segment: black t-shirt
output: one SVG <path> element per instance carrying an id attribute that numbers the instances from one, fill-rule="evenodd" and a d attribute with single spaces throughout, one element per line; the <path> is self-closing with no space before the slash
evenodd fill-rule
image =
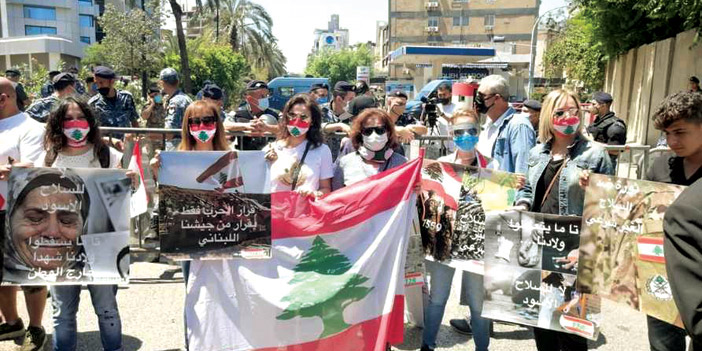
<path id="1" fill-rule="evenodd" d="M 560 179 L 555 179 L 555 180 L 550 192 L 544 201 L 544 197 L 547 189 L 553 180 L 556 174 L 563 164 L 564 159 L 562 159 L 557 161 L 553 160 L 550 161 L 545 170 L 537 185 L 534 198 L 534 203 L 532 208 L 532 212 L 538 212 L 546 214 L 550 214 L 559 215 L 559 204 L 558 191 Z"/>

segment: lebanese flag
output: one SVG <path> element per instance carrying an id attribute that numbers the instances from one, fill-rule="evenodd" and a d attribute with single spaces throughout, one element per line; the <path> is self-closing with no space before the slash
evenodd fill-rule
<path id="1" fill-rule="evenodd" d="M 132 194 L 130 204 L 130 214 L 132 218 L 136 217 L 148 211 L 148 196 L 144 182 L 145 179 L 142 165 L 142 156 L 140 146 L 138 141 L 136 141 L 134 147 L 132 156 L 129 164 L 128 169 L 138 174 L 139 176 L 139 183 L 136 191 Z"/>
<path id="2" fill-rule="evenodd" d="M 664 250 L 664 237 L 640 237 L 637 239 L 638 243 L 637 247 L 638 249 L 639 259 L 645 261 L 655 262 L 660 263 L 665 263 Z"/>
<path id="3" fill-rule="evenodd" d="M 406 252 L 411 223 L 416 210 L 416 196 L 412 188 L 420 179 L 422 159 L 418 158 L 401 167 L 392 169 L 331 193 L 316 201 L 292 192 L 272 193 L 272 258 L 268 260 L 250 260 L 192 261 L 185 305 L 187 335 L 190 351 L 235 351 L 240 350 L 287 351 L 385 351 L 386 343 L 399 344 L 403 339 L 404 269 Z"/>
<path id="4" fill-rule="evenodd" d="M 452 165 L 448 163 L 431 160 L 426 160 L 424 164 L 426 166 L 437 162 L 441 171 L 440 180 L 434 179 L 425 166 L 422 170 L 422 175 L 421 186 L 423 191 L 432 191 L 444 199 L 445 205 L 452 209 L 457 210 L 458 206 L 457 200 L 459 197 L 462 184 L 461 176 L 458 175 Z"/>

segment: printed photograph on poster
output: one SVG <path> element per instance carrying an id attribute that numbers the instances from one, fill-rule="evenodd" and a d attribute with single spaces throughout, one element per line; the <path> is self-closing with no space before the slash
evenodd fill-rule
<path id="1" fill-rule="evenodd" d="M 422 188 L 417 203 L 420 220 L 423 247 L 426 255 L 431 256 L 434 260 L 449 264 L 453 267 L 482 274 L 482 265 L 472 263 L 483 260 L 485 235 L 484 230 L 486 212 L 504 210 L 513 205 L 517 190 L 518 176 L 509 173 L 429 160 L 424 160 L 422 172 Z"/>
<path id="2" fill-rule="evenodd" d="M 161 168 L 159 172 L 159 228 L 161 244 L 161 254 L 175 260 L 245 258 L 270 258 L 271 230 L 271 197 L 262 179 L 267 179 L 267 168 L 263 151 L 224 152 L 161 152 Z"/>
<path id="3" fill-rule="evenodd" d="M 129 260 L 129 218 L 131 183 L 124 170 L 103 169 L 16 168 L 12 170 L 9 181 L 9 197 L 4 240 L 3 284 L 18 285 L 51 285 L 87 283 L 92 284 L 124 284 L 128 282 Z"/>
<path id="4" fill-rule="evenodd" d="M 677 308 L 673 300 L 665 266 L 663 220 L 666 210 L 684 190 L 683 186 L 598 175 L 593 175 L 586 191 L 580 249 L 578 290 L 598 295 L 627 305 L 665 322 L 682 326 Z"/>
<path id="5" fill-rule="evenodd" d="M 577 258 L 580 232 L 581 218 L 549 215 L 535 213 L 510 211 L 511 212 L 492 212 L 487 215 L 485 225 L 485 277 L 484 282 L 486 293 L 482 316 L 488 318 L 575 334 L 594 340 L 598 334 L 600 302 L 598 297 L 578 294 L 575 289 L 577 280 Z"/>

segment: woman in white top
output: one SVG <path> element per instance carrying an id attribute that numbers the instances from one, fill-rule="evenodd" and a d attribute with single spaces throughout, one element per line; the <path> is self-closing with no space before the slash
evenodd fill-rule
<path id="1" fill-rule="evenodd" d="M 44 144 L 46 155 L 43 161 L 43 167 L 80 168 L 119 168 L 122 154 L 103 143 L 94 111 L 82 100 L 73 96 L 60 101 L 58 106 L 47 119 Z M 54 330 L 53 338 L 54 350 L 75 350 L 77 341 L 76 314 L 78 310 L 81 285 L 51 286 Z M 121 320 L 116 299 L 117 285 L 87 285 L 98 321 L 103 350 L 122 350 L 122 341 Z"/>
<path id="2" fill-rule="evenodd" d="M 307 94 L 297 94 L 286 103 L 279 120 L 279 134 L 277 140 L 265 147 L 266 157 L 271 163 L 271 192 L 290 191 L 295 191 L 303 195 L 319 197 L 331 191 L 331 179 L 333 175 L 332 155 L 328 146 L 323 143 L 323 137 L 321 129 L 322 119 L 322 113 L 317 103 Z"/>

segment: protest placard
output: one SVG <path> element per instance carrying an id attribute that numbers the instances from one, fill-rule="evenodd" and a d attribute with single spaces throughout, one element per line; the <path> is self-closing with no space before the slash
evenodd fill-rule
<path id="1" fill-rule="evenodd" d="M 131 181 L 124 170 L 103 169 L 16 168 L 11 171 L 9 182 L 8 208 L 6 218 L 4 251 L 3 284 L 20 285 L 119 284 L 128 282 L 129 260 L 130 199 L 131 191 Z"/>
<path id="2" fill-rule="evenodd" d="M 162 254 L 174 260 L 244 258 L 269 258 L 271 238 L 271 199 L 267 183 L 268 173 L 263 151 L 223 151 L 219 152 L 161 152 L 161 169 L 159 173 L 159 191 L 160 195 L 159 214 L 159 227 Z"/>
<path id="3" fill-rule="evenodd" d="M 504 210 L 513 205 L 516 196 L 518 180 L 517 175 L 499 171 L 458 165 L 425 159 L 422 170 L 422 189 L 417 202 L 423 245 L 428 258 L 447 264 L 455 268 L 482 274 L 482 262 L 484 250 L 484 225 L 486 212 Z"/>
<path id="4" fill-rule="evenodd" d="M 583 229 L 581 238 L 578 287 L 581 291 L 602 296 L 627 305 L 663 321 L 683 327 L 674 302 L 666 271 L 663 244 L 663 220 L 665 212 L 686 187 L 661 183 L 626 179 L 600 175 L 592 175 L 586 192 L 583 219 Z"/>
<path id="5" fill-rule="evenodd" d="M 484 283 L 486 292 L 482 317 L 574 334 L 590 339 L 595 340 L 599 331 L 600 299 L 596 296 L 576 293 L 577 271 L 577 255 L 579 244 L 581 217 L 547 215 L 536 213 L 514 212 L 492 212 L 487 215 L 485 226 L 485 276 Z"/>

